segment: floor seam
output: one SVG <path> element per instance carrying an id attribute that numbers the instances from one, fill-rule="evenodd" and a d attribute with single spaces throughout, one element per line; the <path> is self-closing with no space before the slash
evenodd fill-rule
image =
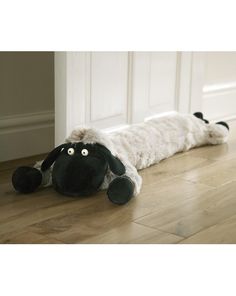
<path id="1" fill-rule="evenodd" d="M 152 229 L 158 231 L 162 232 L 163 233 L 170 234 L 181 238 L 186 239 L 186 237 L 181 236 L 174 233 L 169 232 L 164 230 L 158 229 L 160 228 L 145 225 L 141 223 L 135 222 L 133 220 L 133 223 L 135 223 L 141 226 Z"/>
<path id="2" fill-rule="evenodd" d="M 221 225 L 222 224 L 229 219 L 230 219 L 235 216 L 236 216 L 236 214 L 234 214 L 216 223 L 204 228 L 205 229 L 202 229 L 198 231 L 193 234 L 192 234 L 189 236 L 184 238 L 184 240 L 186 240 L 200 233 L 206 231 L 204 230 L 209 230 L 209 229 L 218 225 Z"/>

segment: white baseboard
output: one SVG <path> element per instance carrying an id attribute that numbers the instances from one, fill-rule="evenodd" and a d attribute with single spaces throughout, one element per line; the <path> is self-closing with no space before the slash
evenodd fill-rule
<path id="1" fill-rule="evenodd" d="M 236 83 L 225 83 L 223 84 L 211 85 L 203 87 L 203 107 L 202 109 L 204 114 L 207 119 L 215 121 L 220 120 L 225 120 L 229 121 L 231 120 L 235 120 L 236 116 Z"/>
<path id="2" fill-rule="evenodd" d="M 5 116 L 0 118 L 0 161 L 5 161 L 29 156 L 44 153 L 50 151 L 54 146 L 54 111 L 46 111 L 35 113 L 23 114 L 11 116 Z"/>

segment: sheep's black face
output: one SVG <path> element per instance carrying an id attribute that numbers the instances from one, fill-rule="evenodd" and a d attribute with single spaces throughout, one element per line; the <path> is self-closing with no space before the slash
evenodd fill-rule
<path id="1" fill-rule="evenodd" d="M 108 164 L 106 159 L 104 155 L 100 152 L 100 146 L 96 145 L 79 143 L 70 143 L 66 144 L 55 161 L 52 173 L 52 182 L 55 190 L 62 194 L 72 196 L 86 196 L 98 191 L 103 181 L 108 168 Z"/>
<path id="2" fill-rule="evenodd" d="M 76 143 L 66 143 L 54 148 L 48 155 L 43 162 L 41 166 L 41 173 L 38 169 L 29 167 L 19 167 L 14 173 L 12 177 L 12 182 L 15 189 L 20 192 L 25 193 L 29 193 L 34 191 L 41 184 L 43 177 L 42 173 L 47 172 L 54 163 L 52 171 L 52 183 L 57 192 L 62 194 L 72 196 L 84 196 L 89 195 L 97 191 L 101 187 L 108 169 L 115 175 L 120 176 L 125 174 L 125 167 L 121 161 L 111 153 L 111 151 L 101 144 L 84 144 L 81 142 Z M 117 186 L 120 187 L 127 178 L 121 178 L 122 182 L 113 183 L 111 192 L 117 199 Z M 113 199 L 111 193 L 109 198 Z"/>

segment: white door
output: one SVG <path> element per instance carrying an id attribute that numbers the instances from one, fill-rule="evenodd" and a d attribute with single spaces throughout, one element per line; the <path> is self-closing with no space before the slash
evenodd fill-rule
<path id="1" fill-rule="evenodd" d="M 56 99 L 55 106 L 56 144 L 62 143 L 74 127 L 83 125 L 92 126 L 101 129 L 109 129 L 143 121 L 145 118 L 168 112 L 178 111 L 185 112 L 199 111 L 202 107 L 201 102 L 204 71 L 204 53 L 176 52 L 61 52 L 55 54 L 55 87 Z"/>

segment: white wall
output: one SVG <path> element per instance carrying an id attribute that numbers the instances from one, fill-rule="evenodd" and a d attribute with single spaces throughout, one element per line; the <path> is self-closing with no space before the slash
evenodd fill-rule
<path id="1" fill-rule="evenodd" d="M 203 112 L 205 112 L 210 119 L 216 119 L 220 118 L 231 119 L 236 119 L 236 52 L 207 52 L 205 60 L 205 72 L 203 93 L 202 108 Z"/>
<path id="2" fill-rule="evenodd" d="M 54 56 L 53 52 L 0 52 L 0 161 L 4 161 L 47 152 L 54 146 Z"/>

